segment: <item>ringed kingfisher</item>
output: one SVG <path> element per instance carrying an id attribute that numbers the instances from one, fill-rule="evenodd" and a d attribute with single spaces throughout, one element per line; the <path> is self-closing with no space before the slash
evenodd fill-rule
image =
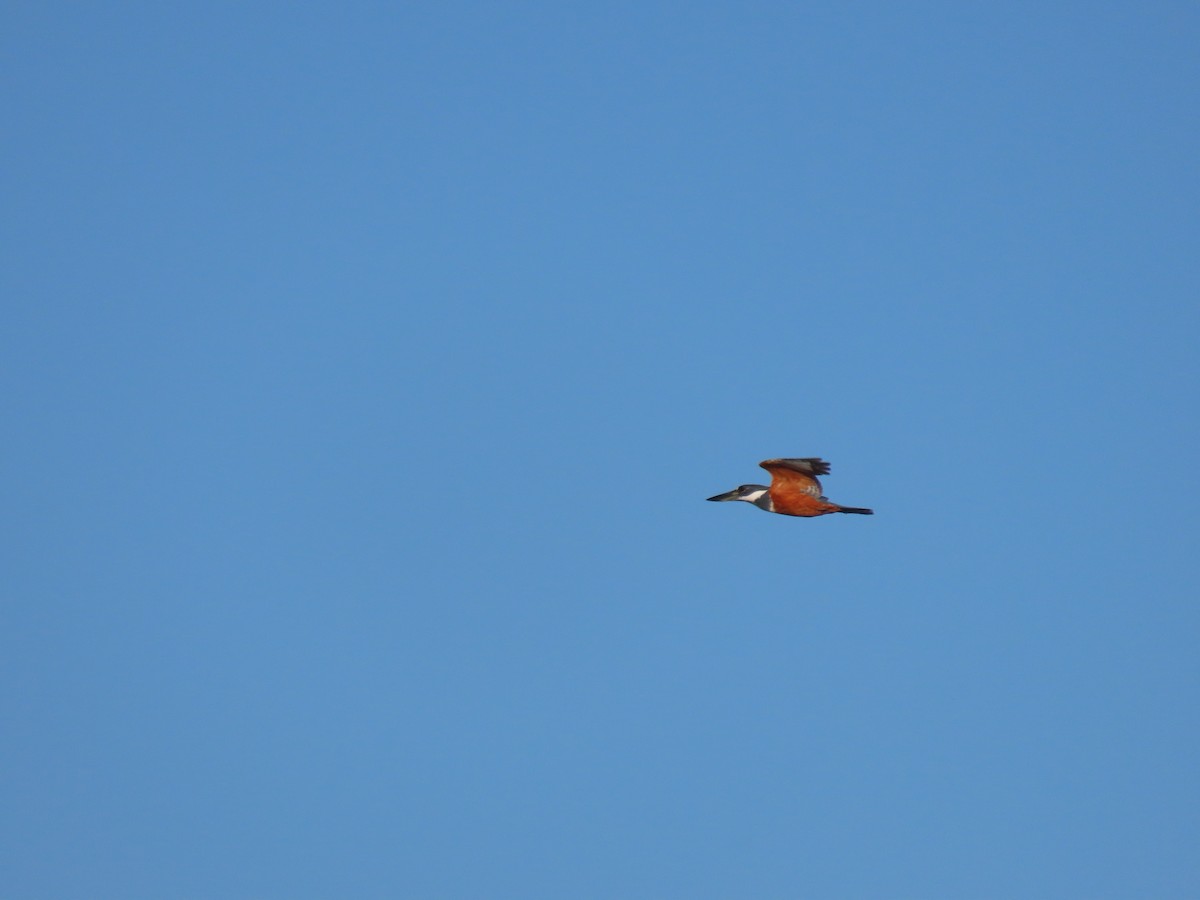
<path id="1" fill-rule="evenodd" d="M 801 517 L 812 517 L 835 513 L 872 515 L 874 510 L 837 505 L 824 497 L 817 475 L 827 475 L 831 469 L 829 463 L 819 458 L 779 458 L 762 461 L 759 465 L 772 475 L 771 486 L 744 484 L 731 491 L 707 498 L 710 501 L 746 501 L 768 512 Z"/>

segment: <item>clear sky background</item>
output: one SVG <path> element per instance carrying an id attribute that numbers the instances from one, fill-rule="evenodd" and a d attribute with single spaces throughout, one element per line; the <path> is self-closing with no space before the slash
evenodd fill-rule
<path id="1" fill-rule="evenodd" d="M 1200 12 L 1193 3 L 438 2 L 422 3 L 10 3 L 3 17 L 5 103 L 2 367 L 5 384 L 0 895 L 6 898 L 919 898 L 1193 898 L 1200 895 L 1200 698 L 1197 479 Z M 832 461 L 827 494 L 878 514 L 803 520 L 703 499 L 762 476 L 759 459 L 809 454 Z"/>

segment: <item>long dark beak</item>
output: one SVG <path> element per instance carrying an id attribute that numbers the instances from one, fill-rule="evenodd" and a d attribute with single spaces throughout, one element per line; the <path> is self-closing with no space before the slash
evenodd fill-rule
<path id="1" fill-rule="evenodd" d="M 734 500 L 738 498 L 739 491 L 737 489 L 721 494 L 720 494 L 707 498 L 708 501 L 727 501 Z"/>

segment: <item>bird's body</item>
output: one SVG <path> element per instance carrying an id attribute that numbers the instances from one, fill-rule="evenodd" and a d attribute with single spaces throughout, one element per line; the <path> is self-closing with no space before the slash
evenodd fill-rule
<path id="1" fill-rule="evenodd" d="M 708 498 L 712 501 L 738 500 L 752 503 L 765 511 L 800 517 L 814 517 L 832 513 L 873 514 L 873 510 L 843 506 L 833 503 L 823 496 L 818 476 L 829 474 L 830 464 L 819 458 L 778 458 L 763 461 L 759 464 L 772 475 L 771 485 L 742 485 L 732 491 Z"/>

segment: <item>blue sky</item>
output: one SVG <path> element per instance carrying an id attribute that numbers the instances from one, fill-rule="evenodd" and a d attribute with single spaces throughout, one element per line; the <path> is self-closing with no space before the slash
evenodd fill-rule
<path id="1" fill-rule="evenodd" d="M 140 4 L 11 4 L 4 17 L 6 102 L 3 363 L 6 400 L 3 797 L 0 894 L 16 898 L 1184 898 L 1200 894 L 1200 686 L 1196 511 L 1200 13 L 1189 4 L 727 3 Z M 830 459 L 829 496 L 878 514 L 801 520 L 703 499 L 760 477 L 759 459 L 809 454 Z"/>

